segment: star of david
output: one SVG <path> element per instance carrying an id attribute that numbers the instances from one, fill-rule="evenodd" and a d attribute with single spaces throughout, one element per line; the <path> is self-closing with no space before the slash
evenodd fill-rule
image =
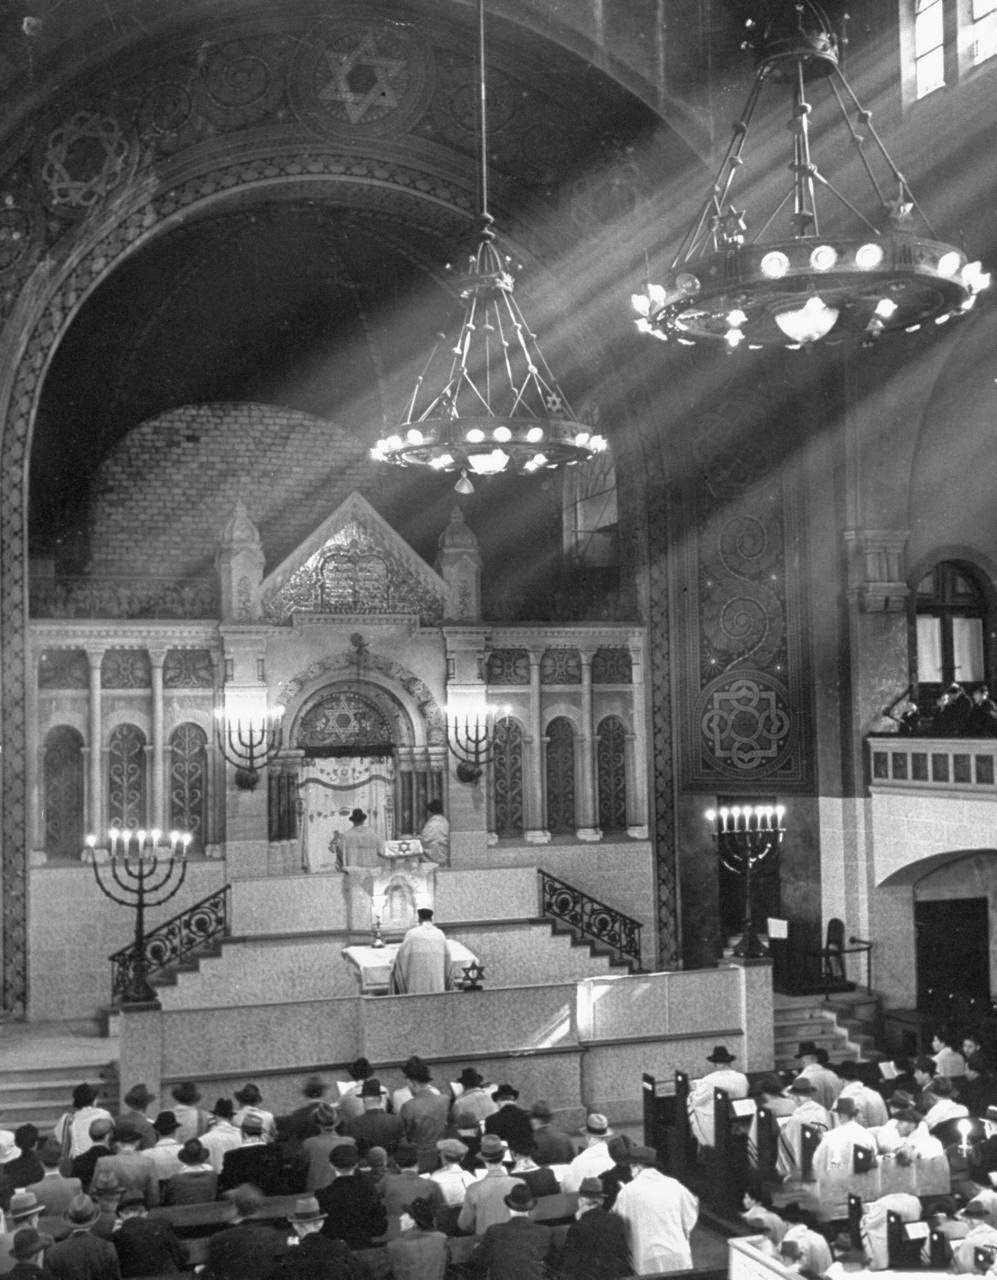
<path id="1" fill-rule="evenodd" d="M 405 59 L 386 57 L 378 52 L 373 34 L 369 32 L 349 53 L 339 53 L 329 50 L 326 55 L 334 77 L 317 95 L 323 103 L 342 102 L 351 124 L 360 124 L 374 105 L 390 109 L 399 106 L 392 82 L 401 74 L 405 66 Z"/>

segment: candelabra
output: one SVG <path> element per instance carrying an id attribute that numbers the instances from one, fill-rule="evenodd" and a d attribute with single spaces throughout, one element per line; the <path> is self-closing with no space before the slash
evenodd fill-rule
<path id="1" fill-rule="evenodd" d="M 216 712 L 216 739 L 218 747 L 224 757 L 235 769 L 235 785 L 242 790 L 254 790 L 259 782 L 259 770 L 268 765 L 281 749 L 283 706 L 276 706 L 258 715 L 234 715 L 220 708 Z"/>
<path id="2" fill-rule="evenodd" d="M 737 805 L 707 811 L 705 817 L 711 828 L 721 863 L 727 870 L 743 878 L 745 905 L 742 937 L 732 953 L 739 958 L 761 958 L 768 953 L 754 927 L 752 890 L 754 876 L 762 868 L 774 865 L 785 831 L 782 820 L 786 809 L 781 805 Z"/>
<path id="3" fill-rule="evenodd" d="M 121 905 L 132 908 L 135 913 L 134 944 L 127 975 L 120 986 L 124 1003 L 143 1003 L 156 1001 L 156 994 L 148 980 L 148 959 L 146 953 L 145 914 L 147 909 L 161 906 L 174 897 L 184 882 L 187 868 L 187 852 L 192 838 L 191 833 L 172 831 L 165 840 L 158 829 L 133 831 L 113 825 L 108 832 L 108 855 L 105 861 L 97 856 L 97 835 L 88 835 L 85 840 L 97 885 L 107 898 Z"/>
<path id="4" fill-rule="evenodd" d="M 462 718 L 457 712 L 447 718 L 447 737 L 449 749 L 458 762 L 456 771 L 458 779 L 465 783 L 474 783 L 480 778 L 485 767 L 493 758 L 496 720 L 508 713 L 508 707 L 494 707 L 472 713 L 467 711 Z"/>

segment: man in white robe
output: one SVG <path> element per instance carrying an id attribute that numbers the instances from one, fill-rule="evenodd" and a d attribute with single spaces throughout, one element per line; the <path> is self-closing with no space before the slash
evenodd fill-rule
<path id="1" fill-rule="evenodd" d="M 422 907 L 418 912 L 419 924 L 408 930 L 397 952 L 391 972 L 390 989 L 394 994 L 418 994 L 441 993 L 450 987 L 450 953 L 446 936 L 433 922 L 433 911 Z"/>
<path id="2" fill-rule="evenodd" d="M 650 1148 L 635 1146 L 630 1149 L 627 1157 L 634 1174 L 632 1182 L 622 1185 L 613 1209 L 626 1223 L 634 1274 L 639 1276 L 692 1268 L 690 1235 L 698 1217 L 698 1200 L 682 1183 L 657 1171 L 655 1154 Z"/>
<path id="3" fill-rule="evenodd" d="M 444 815 L 442 800 L 432 798 L 427 805 L 427 818 L 419 834 L 425 856 L 440 865 L 447 865 L 449 860 L 450 823 Z"/>
<path id="4" fill-rule="evenodd" d="M 744 1074 L 731 1068 L 729 1064 L 735 1061 L 735 1055 L 731 1054 L 724 1045 L 717 1044 L 706 1060 L 714 1065 L 715 1069 L 691 1083 L 688 1099 L 688 1108 L 692 1132 L 700 1147 L 713 1147 L 715 1143 L 715 1113 L 714 1090 L 723 1089 L 730 1100 L 748 1097 L 748 1079 Z"/>
<path id="5" fill-rule="evenodd" d="M 789 1088 L 789 1093 L 796 1103 L 796 1110 L 780 1124 L 779 1145 L 777 1157 L 777 1173 L 785 1179 L 800 1178 L 802 1169 L 802 1151 L 803 1125 L 808 1126 L 822 1133 L 830 1129 L 831 1121 L 828 1111 L 814 1099 L 814 1087 L 809 1078 L 801 1076 L 794 1080 Z"/>
<path id="6" fill-rule="evenodd" d="M 819 1203 L 819 1215 L 824 1220 L 846 1219 L 848 1215 L 848 1195 L 854 1194 L 867 1201 L 876 1197 L 878 1188 L 876 1147 L 874 1137 L 856 1121 L 856 1103 L 851 1099 L 839 1098 L 833 1106 L 840 1122 L 838 1127 L 825 1133 L 813 1154 L 813 1172 L 817 1185 L 816 1197 Z"/>

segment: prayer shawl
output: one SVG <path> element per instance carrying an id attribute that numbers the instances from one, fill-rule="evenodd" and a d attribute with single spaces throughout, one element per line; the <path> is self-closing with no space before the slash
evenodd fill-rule
<path id="1" fill-rule="evenodd" d="M 698 1217 L 698 1200 L 680 1182 L 653 1169 L 642 1168 L 631 1182 L 621 1187 L 613 1211 L 623 1218 L 628 1230 L 631 1257 L 635 1275 L 646 1275 L 691 1268 L 692 1262 L 689 1237 Z"/>
<path id="2" fill-rule="evenodd" d="M 391 976 L 391 991 L 397 994 L 421 994 L 442 992 L 450 986 L 450 958 L 446 935 L 432 923 L 422 923 L 408 930 L 396 955 Z"/>

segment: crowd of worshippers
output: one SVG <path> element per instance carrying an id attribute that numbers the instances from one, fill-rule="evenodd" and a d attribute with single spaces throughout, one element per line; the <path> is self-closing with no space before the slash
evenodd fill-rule
<path id="1" fill-rule="evenodd" d="M 997 1276 L 997 1077 L 976 1033 L 958 1039 L 943 1028 L 932 1035 L 931 1053 L 882 1063 L 870 1084 L 869 1064 L 842 1062 L 832 1066 L 826 1050 L 809 1040 L 799 1043 L 796 1073 L 788 1080 L 775 1074 L 749 1082 L 724 1046 L 717 1046 L 708 1058 L 715 1068 L 691 1084 L 688 1100 L 690 1126 L 704 1158 L 716 1140 L 715 1089 L 722 1089 L 731 1101 L 750 1098 L 757 1106 L 744 1105 L 750 1182 L 743 1203 L 745 1221 L 761 1234 L 763 1251 L 778 1257 L 792 1271 L 810 1277 L 888 1265 L 889 1215 L 902 1223 L 908 1256 L 916 1255 L 915 1264 Z M 759 1139 L 759 1123 L 772 1126 L 776 1140 L 765 1145 Z"/>
<path id="2" fill-rule="evenodd" d="M 222 1228 L 207 1237 L 197 1270 L 204 1280 L 497 1280 L 602 1280 L 692 1267 L 689 1239 L 699 1204 L 683 1184 L 659 1171 L 654 1152 L 613 1131 L 607 1116 L 589 1111 L 580 1133 L 559 1129 L 545 1100 L 523 1106 L 512 1084 L 489 1085 L 474 1067 L 466 1067 L 454 1084 L 435 1084 L 426 1062 L 414 1056 L 403 1065 L 404 1087 L 389 1093 L 364 1058 L 352 1063 L 349 1082 L 304 1081 L 304 1103 L 288 1115 L 275 1116 L 254 1082 L 204 1108 L 195 1082 L 175 1085 L 167 1109 L 152 1110 L 156 1099 L 142 1083 L 127 1089 L 118 1116 L 111 1116 L 93 1087 L 81 1083 L 51 1136 L 41 1139 L 33 1124 L 0 1133 L 0 1196 L 7 1228 L 0 1242 L 0 1274 L 57 1280 L 101 1280 L 173 1274 L 190 1268 L 193 1260 L 172 1226 L 182 1205 L 186 1214 L 223 1207 Z M 290 1200 L 283 1231 L 263 1212 L 276 1196 Z M 557 1208 L 546 1224 L 537 1206 Z"/>

